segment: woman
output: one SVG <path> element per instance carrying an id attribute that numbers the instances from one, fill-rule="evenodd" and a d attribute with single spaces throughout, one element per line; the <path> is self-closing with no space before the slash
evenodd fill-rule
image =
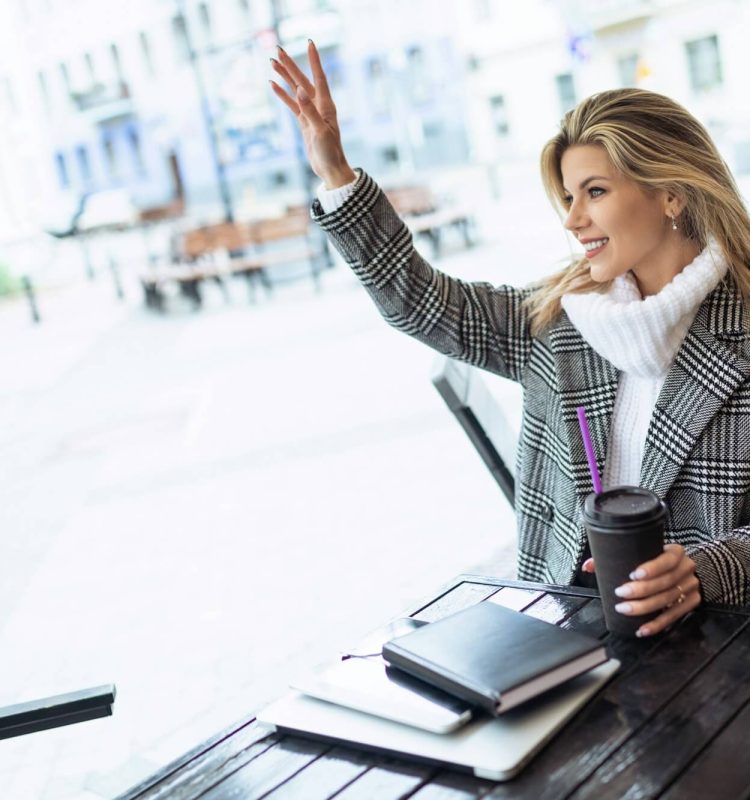
<path id="1" fill-rule="evenodd" d="M 542 177 L 550 199 L 566 214 L 564 223 L 583 246 L 586 256 L 538 285 L 522 289 L 454 280 L 431 268 L 413 248 L 411 234 L 370 177 L 349 167 L 341 143 L 334 106 L 315 45 L 308 43 L 312 83 L 282 49 L 271 63 L 290 91 L 271 80 L 273 91 L 298 118 L 312 169 L 324 182 L 311 213 L 361 280 L 389 323 L 444 353 L 521 382 L 525 393 L 518 480 L 519 578 L 556 583 L 585 583 L 594 571 L 580 517 L 582 503 L 592 486 L 574 409 L 585 406 L 605 485 L 645 485 L 666 500 L 669 510 L 664 553 L 636 569 L 627 583 L 617 589 L 622 614 L 662 613 L 639 629 L 640 637 L 657 633 L 704 602 L 746 604 L 750 571 L 750 337 L 750 220 L 731 176 L 706 131 L 686 110 L 664 96 L 631 88 L 591 96 L 563 118 L 560 131 L 542 150 Z"/>

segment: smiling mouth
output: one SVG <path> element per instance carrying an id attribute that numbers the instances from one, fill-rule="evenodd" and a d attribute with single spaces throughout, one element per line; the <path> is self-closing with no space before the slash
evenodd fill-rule
<path id="1" fill-rule="evenodd" d="M 609 239 L 607 237 L 600 239 L 585 243 L 584 245 L 585 254 L 587 258 L 592 258 L 600 253 L 608 243 Z"/>

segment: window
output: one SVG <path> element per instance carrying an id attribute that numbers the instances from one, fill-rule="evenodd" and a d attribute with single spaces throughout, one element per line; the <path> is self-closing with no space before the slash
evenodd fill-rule
<path id="1" fill-rule="evenodd" d="M 212 26 L 210 10 L 207 3 L 204 2 L 199 4 L 198 9 L 198 13 L 203 33 L 206 40 L 210 40 L 212 35 Z"/>
<path id="2" fill-rule="evenodd" d="M 139 34 L 139 42 L 144 64 L 145 65 L 147 74 L 151 76 L 155 75 L 155 70 L 149 37 L 147 33 L 142 30 Z"/>
<path id="3" fill-rule="evenodd" d="M 69 70 L 67 65 L 64 62 L 59 64 L 59 70 L 64 89 L 67 95 L 71 95 L 71 86 Z"/>
<path id="4" fill-rule="evenodd" d="M 691 87 L 695 92 L 704 92 L 720 86 L 723 82 L 718 39 L 716 34 L 685 43 L 688 62 Z"/>
<path id="5" fill-rule="evenodd" d="M 8 114 L 16 113 L 17 109 L 17 103 L 15 94 L 11 80 L 7 77 L 2 79 L 2 102 Z"/>
<path id="6" fill-rule="evenodd" d="M 145 173 L 145 167 L 142 150 L 140 134 L 137 128 L 133 124 L 127 128 L 127 137 L 133 159 L 137 172 L 142 174 Z"/>
<path id="7" fill-rule="evenodd" d="M 50 108 L 50 99 L 46 76 L 43 71 L 37 72 L 37 78 L 41 100 L 45 110 L 49 112 Z"/>
<path id="8" fill-rule="evenodd" d="M 399 162 L 399 153 L 396 146 L 391 145 L 386 147 L 381 150 L 381 157 L 384 164 L 389 165 L 397 165 Z"/>
<path id="9" fill-rule="evenodd" d="M 123 78 L 122 67 L 119 50 L 116 44 L 112 43 L 110 46 L 110 54 L 115 75 L 118 82 L 123 82 Z"/>
<path id="10" fill-rule="evenodd" d="M 84 54 L 84 60 L 89 80 L 92 85 L 96 85 L 97 81 L 96 70 L 94 60 L 92 54 L 88 52 Z"/>
<path id="11" fill-rule="evenodd" d="M 491 0 L 474 0 L 474 18 L 476 22 L 489 21 L 492 17 L 492 5 Z"/>
<path id="12" fill-rule="evenodd" d="M 617 68 L 620 86 L 625 87 L 636 87 L 638 78 L 638 67 L 639 57 L 637 53 L 618 58 L 617 63 Z"/>
<path id="13" fill-rule="evenodd" d="M 410 85 L 412 99 L 418 103 L 422 103 L 426 102 L 431 98 L 432 92 L 425 65 L 424 53 L 421 47 L 413 46 L 407 49 L 408 78 Z"/>
<path id="14" fill-rule="evenodd" d="M 566 73 L 555 76 L 555 78 L 561 113 L 564 114 L 576 105 L 576 96 L 573 75 L 570 73 Z"/>
<path id="15" fill-rule="evenodd" d="M 63 152 L 57 152 L 55 155 L 55 164 L 59 186 L 63 189 L 68 188 L 70 184 L 70 181 L 65 156 Z"/>
<path id="16" fill-rule="evenodd" d="M 490 98 L 489 102 L 490 106 L 491 118 L 494 131 L 498 137 L 503 137 L 507 136 L 509 132 L 509 128 L 507 112 L 507 108 L 504 96 L 497 95 Z"/>
<path id="17" fill-rule="evenodd" d="M 172 18 L 172 28 L 173 42 L 177 59 L 180 61 L 186 61 L 190 59 L 190 49 L 187 28 L 185 19 L 181 14 Z"/>
<path id="18" fill-rule="evenodd" d="M 382 116 L 388 115 L 389 109 L 388 94 L 384 64 L 382 58 L 374 57 L 367 62 L 367 75 L 372 109 L 375 115 Z"/>
<path id="19" fill-rule="evenodd" d="M 110 176 L 115 176 L 118 171 L 117 155 L 114 141 L 111 132 L 105 131 L 102 136 L 102 148 L 104 152 L 107 169 Z"/>
<path id="20" fill-rule="evenodd" d="M 81 177 L 84 182 L 89 182 L 91 179 L 91 172 L 88 151 L 86 145 L 78 145 L 76 148 L 76 156 L 79 172 Z"/>

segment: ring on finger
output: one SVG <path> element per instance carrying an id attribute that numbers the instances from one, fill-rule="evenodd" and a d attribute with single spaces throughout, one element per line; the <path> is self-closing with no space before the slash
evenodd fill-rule
<path id="1" fill-rule="evenodd" d="M 684 603 L 686 599 L 686 595 L 684 591 L 681 586 L 677 583 L 676 587 L 679 593 L 679 594 L 675 602 L 677 605 Z"/>

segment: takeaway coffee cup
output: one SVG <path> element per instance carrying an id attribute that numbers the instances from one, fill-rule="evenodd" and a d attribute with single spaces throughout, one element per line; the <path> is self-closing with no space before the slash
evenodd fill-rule
<path id="1" fill-rule="evenodd" d="M 660 611 L 638 616 L 624 615 L 615 611 L 614 605 L 625 600 L 614 595 L 615 588 L 629 581 L 629 575 L 638 566 L 659 556 L 663 551 L 663 538 L 666 516 L 666 505 L 649 489 L 631 486 L 618 486 L 596 494 L 590 494 L 585 500 L 583 517 L 595 566 L 595 572 L 607 628 L 611 633 L 633 637 L 640 626 L 659 615 Z"/>

